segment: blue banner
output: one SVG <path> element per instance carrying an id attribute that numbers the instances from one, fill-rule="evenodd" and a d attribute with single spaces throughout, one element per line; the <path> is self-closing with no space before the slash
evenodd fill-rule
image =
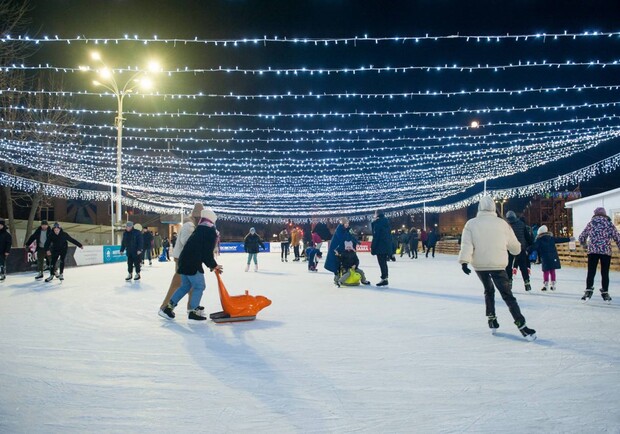
<path id="1" fill-rule="evenodd" d="M 120 251 L 120 246 L 103 246 L 103 263 L 124 262 L 127 260 L 125 253 L 121 254 Z"/>
<path id="2" fill-rule="evenodd" d="M 244 253 L 244 242 L 221 242 L 219 246 L 220 248 L 220 253 Z M 270 243 L 264 242 L 265 250 L 260 249 L 259 252 L 270 252 Z"/>

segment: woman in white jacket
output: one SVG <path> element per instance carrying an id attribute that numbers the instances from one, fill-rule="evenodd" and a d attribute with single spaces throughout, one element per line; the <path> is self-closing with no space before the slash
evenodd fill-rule
<path id="1" fill-rule="evenodd" d="M 160 308 L 161 313 L 168 304 L 173 294 L 181 285 L 181 276 L 177 272 L 177 263 L 184 246 L 187 241 L 194 231 L 197 224 L 200 218 L 201 213 L 204 208 L 201 203 L 196 203 L 192 211 L 191 216 L 186 218 L 180 231 L 172 253 L 175 264 L 175 272 L 173 276 L 166 296 Z M 190 292 L 188 300 L 191 299 L 191 289 Z M 189 309 L 189 301 L 188 303 L 188 311 Z"/>
<path id="2" fill-rule="evenodd" d="M 486 310 L 489 327 L 494 334 L 499 325 L 496 318 L 494 297 L 496 287 L 509 309 L 517 326 L 524 337 L 529 340 L 536 339 L 535 330 L 526 327 L 526 322 L 521 312 L 516 299 L 512 293 L 509 280 L 505 270 L 508 262 L 508 252 L 514 255 L 521 253 L 521 245 L 509 224 L 497 215 L 495 204 L 491 196 L 483 196 L 479 203 L 477 216 L 467 222 L 463 230 L 459 258 L 464 273 L 470 274 L 469 263 L 473 266 L 484 287 Z"/>

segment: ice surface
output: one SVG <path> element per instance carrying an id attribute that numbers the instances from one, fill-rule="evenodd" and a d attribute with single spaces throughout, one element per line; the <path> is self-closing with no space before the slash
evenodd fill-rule
<path id="1" fill-rule="evenodd" d="M 390 263 L 390 288 L 368 287 L 335 288 L 328 272 L 308 273 L 305 263 L 281 263 L 277 254 L 259 254 L 260 272 L 243 272 L 245 255 L 229 254 L 218 258 L 225 268 L 223 278 L 232 296 L 249 289 L 251 294 L 268 296 L 274 303 L 259 314 L 256 321 L 236 324 L 188 323 L 182 300 L 174 322 L 162 319 L 156 314 L 173 272 L 173 263 L 157 263 L 144 269 L 141 282 L 126 283 L 124 263 L 66 269 L 64 283 L 34 282 L 34 273 L 9 276 L 0 287 L 0 433 L 184 432 L 337 433 L 489 432 L 620 432 L 620 273 L 612 273 L 611 305 L 604 304 L 597 290 L 589 305 L 582 305 L 579 300 L 584 288 L 585 270 L 566 268 L 558 271 L 558 291 L 541 294 L 541 269 L 533 269 L 533 293 L 525 294 L 518 276 L 514 289 L 529 326 L 537 330 L 539 339 L 532 344 L 522 339 L 499 295 L 496 299 L 500 332 L 493 337 L 487 328 L 481 285 L 475 275 L 464 276 L 454 256 L 444 255 Z M 215 276 L 207 272 L 207 290 L 202 301 L 208 312 L 220 311 Z M 375 257 L 360 253 L 361 263 L 372 283 L 378 282 L 379 272 Z"/>

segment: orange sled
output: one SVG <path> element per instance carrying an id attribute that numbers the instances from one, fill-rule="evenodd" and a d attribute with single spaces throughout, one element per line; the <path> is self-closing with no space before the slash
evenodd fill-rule
<path id="1" fill-rule="evenodd" d="M 223 282 L 219 271 L 215 271 L 218 282 L 218 286 L 221 303 L 223 311 L 210 314 L 210 318 L 217 323 L 227 322 L 250 321 L 255 319 L 258 312 L 271 304 L 271 300 L 263 296 L 251 296 L 246 289 L 245 295 L 230 296 Z"/>

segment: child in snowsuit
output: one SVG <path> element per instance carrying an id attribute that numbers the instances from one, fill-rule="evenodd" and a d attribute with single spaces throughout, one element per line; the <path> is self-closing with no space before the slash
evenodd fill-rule
<path id="1" fill-rule="evenodd" d="M 0 281 L 5 280 L 6 276 L 6 258 L 9 256 L 12 244 L 12 235 L 8 232 L 5 221 L 4 219 L 0 219 Z"/>
<path id="2" fill-rule="evenodd" d="M 64 275 L 63 277 L 66 256 L 68 248 L 68 242 L 72 243 L 81 249 L 83 249 L 83 245 L 78 241 L 72 238 L 68 233 L 64 232 L 59 223 L 57 221 L 53 227 L 52 234 L 48 237 L 45 245 L 45 249 L 48 256 L 51 256 L 50 269 L 49 267 L 50 276 L 44 281 L 51 282 L 55 276 L 60 280 L 64 280 Z M 58 270 L 56 270 L 57 261 L 59 266 Z"/>
<path id="3" fill-rule="evenodd" d="M 313 272 L 317 272 L 317 266 L 320 258 L 322 257 L 322 253 L 317 249 L 312 241 L 310 241 L 306 250 L 306 255 L 308 262 L 308 271 Z"/>
<path id="4" fill-rule="evenodd" d="M 564 237 L 555 238 L 552 233 L 548 232 L 547 226 L 543 225 L 538 229 L 536 240 L 533 245 L 529 247 L 529 252 L 535 250 L 537 252 L 542 264 L 544 286 L 540 289 L 543 291 L 547 291 L 547 289 L 556 290 L 556 275 L 555 270 L 561 268 L 560 260 L 558 254 L 555 244 L 568 242 L 572 239 Z"/>
<path id="5" fill-rule="evenodd" d="M 360 275 L 362 284 L 366 285 L 370 285 L 370 282 L 366 280 L 365 274 L 362 269 L 359 268 L 359 259 L 357 255 L 352 241 L 344 241 L 344 251 L 339 252 L 340 267 L 343 272 L 338 281 L 336 282 L 337 286 L 346 285 L 347 279 L 351 276 L 352 272 L 356 272 Z"/>
<path id="6" fill-rule="evenodd" d="M 251 227 L 249 232 L 244 239 L 244 250 L 248 255 L 247 264 L 245 270 L 248 273 L 250 265 L 252 258 L 254 262 L 254 271 L 257 272 L 258 268 L 257 256 L 259 252 L 259 247 L 265 250 L 265 246 L 260 236 L 256 233 L 255 228 Z"/>

